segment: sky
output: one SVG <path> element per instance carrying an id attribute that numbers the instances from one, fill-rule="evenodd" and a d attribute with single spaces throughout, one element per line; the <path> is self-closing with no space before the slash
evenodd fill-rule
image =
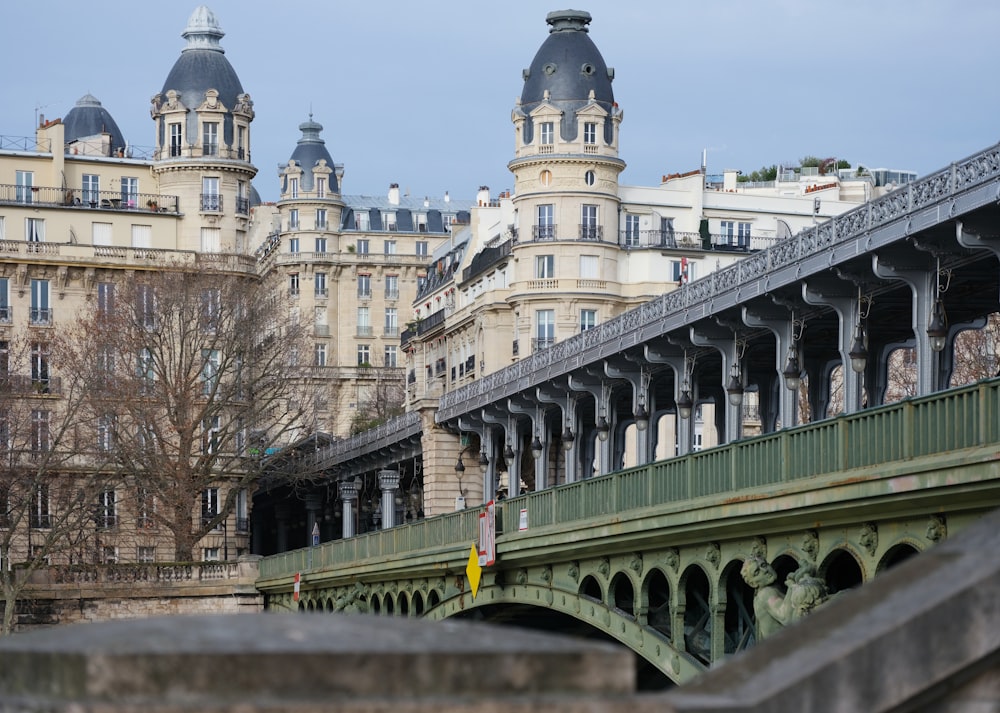
<path id="1" fill-rule="evenodd" d="M 278 198 L 277 166 L 287 161 L 301 135 L 297 126 L 312 114 L 335 161 L 345 165 L 344 194 L 385 194 L 391 182 L 410 194 L 474 199 L 478 186 L 489 186 L 493 195 L 513 186 L 507 163 L 513 156 L 514 132 L 509 116 L 523 85 L 521 73 L 547 36 L 546 13 L 569 6 L 591 12 L 590 35 L 615 73 L 614 94 L 623 112 L 619 155 L 628 163 L 620 182 L 631 185 L 657 185 L 664 174 L 697 169 L 705 150 L 710 172 L 795 162 L 803 156 L 834 157 L 865 166 L 904 169 L 926 174 L 989 146 L 1000 138 L 1000 91 L 992 77 L 1000 66 L 1000 4 L 992 0 L 839 0 L 833 3 L 798 0 L 629 0 L 566 3 L 531 0 L 321 1 L 209 0 L 225 34 L 221 44 L 256 107 L 251 136 L 252 159 L 259 171 L 253 183 L 265 201 Z M 154 144 L 149 105 L 185 44 L 181 34 L 198 2 L 132 0 L 5 2 L 0 35 L 0 136 L 31 136 L 38 115 L 63 117 L 83 94 L 92 93 L 110 111 L 130 144 L 142 147 Z"/>

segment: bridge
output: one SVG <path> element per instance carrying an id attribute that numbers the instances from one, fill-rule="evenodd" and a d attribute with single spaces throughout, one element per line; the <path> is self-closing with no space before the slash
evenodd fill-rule
<path id="1" fill-rule="evenodd" d="M 271 608 L 362 609 L 404 616 L 484 618 L 618 639 L 636 652 L 652 676 L 685 682 L 714 662 L 755 642 L 753 594 L 738 572 L 755 553 L 772 563 L 780 580 L 803 564 L 812 565 L 833 592 L 857 586 L 1000 505 L 997 450 L 1000 403 L 995 379 L 948 390 L 954 371 L 967 358 L 957 346 L 959 333 L 982 326 L 998 306 L 1000 147 L 995 146 L 581 333 L 449 393 L 417 415 L 321 451 L 308 460 L 340 483 L 341 539 L 264 559 L 258 584 Z M 520 481 L 528 492 L 499 503 L 497 557 L 474 598 L 464 572 L 482 508 L 440 514 L 446 493 L 475 504 L 503 494 L 504 479 L 513 495 Z M 722 446 L 697 453 L 692 446 L 692 413 L 711 403 Z M 382 528 L 353 537 L 359 519 L 358 490 L 379 483 Z M 912 396 L 890 404 L 892 352 L 911 349 Z M 395 502 L 418 486 L 429 517 L 402 525 Z M 758 394 L 760 436 L 745 438 L 743 399 L 749 391 Z M 463 481 L 465 455 L 481 465 L 481 477 Z M 299 600 L 293 598 L 294 574 L 300 574 Z"/>

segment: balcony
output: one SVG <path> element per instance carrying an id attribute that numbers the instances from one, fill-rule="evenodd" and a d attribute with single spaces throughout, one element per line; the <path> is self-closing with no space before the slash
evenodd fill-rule
<path id="1" fill-rule="evenodd" d="M 537 351 L 551 347 L 556 341 L 554 337 L 537 337 L 532 339 L 532 352 Z"/>
<path id="2" fill-rule="evenodd" d="M 29 321 L 32 326 L 51 326 L 52 324 L 53 312 L 51 308 L 31 308 L 29 312 Z"/>
<path id="3" fill-rule="evenodd" d="M 200 212 L 208 212 L 219 213 L 223 212 L 223 196 L 219 194 L 200 194 Z"/>
<path id="4" fill-rule="evenodd" d="M 603 236 L 603 226 L 587 224 L 581 224 L 579 227 L 579 240 L 594 241 L 601 241 Z"/>
<path id="5" fill-rule="evenodd" d="M 137 212 L 157 212 L 175 214 L 179 213 L 177 196 L 113 191 L 80 190 L 71 188 L 26 186 L 6 184 L 0 184 L 0 205 L 24 205 L 48 207 L 63 207 L 71 209 L 92 209 Z"/>
<path id="6" fill-rule="evenodd" d="M 359 289 L 357 293 L 358 299 L 369 300 L 372 296 L 371 289 Z"/>
<path id="7" fill-rule="evenodd" d="M 383 333 L 383 336 L 390 337 L 398 337 L 400 332 L 398 325 L 385 325 Z"/>
<path id="8" fill-rule="evenodd" d="M 556 224 L 545 224 L 543 225 L 536 225 L 532 226 L 532 241 L 548 241 L 555 240 L 556 230 Z"/>
<path id="9" fill-rule="evenodd" d="M 249 198 L 243 197 L 236 197 L 236 213 L 240 215 L 249 215 L 250 211 L 250 205 Z"/>
<path id="10" fill-rule="evenodd" d="M 249 518 L 245 517 L 236 517 L 235 519 L 236 533 L 241 534 L 249 533 Z"/>
<path id="11" fill-rule="evenodd" d="M 443 324 L 445 320 L 445 310 L 441 309 L 422 319 L 417 324 L 416 329 L 416 333 L 418 336 L 422 336 L 438 326 Z"/>
<path id="12" fill-rule="evenodd" d="M 388 290 L 388 288 L 385 292 L 385 300 L 399 300 L 399 294 L 398 290 Z"/>

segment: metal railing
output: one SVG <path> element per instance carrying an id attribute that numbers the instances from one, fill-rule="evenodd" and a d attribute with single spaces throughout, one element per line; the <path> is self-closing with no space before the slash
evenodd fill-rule
<path id="1" fill-rule="evenodd" d="M 200 211 L 207 212 L 223 212 L 223 196 L 220 194 L 200 194 Z"/>
<path id="2" fill-rule="evenodd" d="M 661 504 L 683 511 L 683 502 L 708 496 L 727 496 L 767 486 L 775 487 L 861 468 L 872 479 L 883 477 L 882 467 L 895 463 L 1000 444 L 1000 378 L 776 432 L 504 500 L 499 508 L 498 532 L 517 536 L 520 512 L 527 508 L 532 528 L 579 523 L 610 516 L 620 523 L 630 511 L 646 511 Z M 377 557 L 396 556 L 421 550 L 466 548 L 478 535 L 479 507 L 438 516 L 389 529 L 264 558 L 260 564 L 261 580 L 282 578 L 307 569 L 307 557 L 315 570 L 342 567 Z M 416 420 L 416 413 L 406 415 Z"/>
<path id="3" fill-rule="evenodd" d="M 156 194 L 136 193 L 124 193 L 120 191 L 95 191 L 70 188 L 0 184 L 0 204 L 53 207 L 63 207 L 77 209 L 99 209 L 121 211 L 162 212 L 174 214 L 178 213 L 178 196 Z"/>

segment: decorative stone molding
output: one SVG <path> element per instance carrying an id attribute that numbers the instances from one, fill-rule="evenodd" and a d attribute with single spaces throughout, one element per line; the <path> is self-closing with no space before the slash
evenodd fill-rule
<path id="1" fill-rule="evenodd" d="M 816 530 L 807 530 L 804 534 L 802 539 L 801 548 L 808 558 L 814 562 L 816 561 L 817 556 L 819 549 L 819 545 L 818 534 Z"/>
<path id="2" fill-rule="evenodd" d="M 862 524 L 858 538 L 859 545 L 865 549 L 869 555 L 874 556 L 878 546 L 878 531 L 876 523 L 872 522 Z"/>
<path id="3" fill-rule="evenodd" d="M 718 569 L 721 558 L 721 549 L 718 542 L 712 542 L 707 545 L 705 553 L 705 559 L 716 569 Z"/>
<path id="4" fill-rule="evenodd" d="M 933 542 L 937 542 L 947 537 L 947 527 L 946 520 L 944 515 L 931 515 L 926 529 L 925 536 Z"/>

